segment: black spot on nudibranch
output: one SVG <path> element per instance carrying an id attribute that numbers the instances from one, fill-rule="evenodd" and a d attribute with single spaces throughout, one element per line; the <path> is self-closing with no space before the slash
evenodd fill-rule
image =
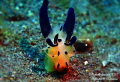
<path id="1" fill-rule="evenodd" d="M 68 53 L 66 50 L 65 52 L 66 56 Z"/>
<path id="2" fill-rule="evenodd" d="M 50 48 L 49 46 L 48 48 Z"/>
<path id="3" fill-rule="evenodd" d="M 62 29 L 62 25 L 60 28 L 60 32 Z"/>
<path id="4" fill-rule="evenodd" d="M 58 42 L 61 42 L 62 40 L 63 39 L 58 39 Z"/>
<path id="5" fill-rule="evenodd" d="M 68 68 L 68 63 L 67 62 L 65 63 Z"/>
<path id="6" fill-rule="evenodd" d="M 75 53 L 75 50 L 72 51 Z"/>
<path id="7" fill-rule="evenodd" d="M 51 56 L 54 57 L 54 56 L 55 55 Z"/>
<path id="8" fill-rule="evenodd" d="M 57 68 L 61 67 L 60 66 L 60 64 L 58 62 Z"/>
<path id="9" fill-rule="evenodd" d="M 48 49 L 46 51 L 48 54 Z"/>
<path id="10" fill-rule="evenodd" d="M 58 55 L 59 57 L 60 53 L 58 50 Z"/>
<path id="11" fill-rule="evenodd" d="M 56 34 L 54 38 L 54 44 L 59 44 L 57 42 L 58 38 L 58 34 Z"/>
<path id="12" fill-rule="evenodd" d="M 40 59 L 40 61 L 43 61 L 45 59 Z"/>

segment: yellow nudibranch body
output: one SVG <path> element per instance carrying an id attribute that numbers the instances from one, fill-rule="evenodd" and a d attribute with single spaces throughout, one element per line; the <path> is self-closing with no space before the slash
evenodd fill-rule
<path id="1" fill-rule="evenodd" d="M 62 71 L 66 68 L 68 68 L 69 64 L 70 57 L 74 56 L 75 54 L 75 50 L 74 46 L 70 45 L 69 46 L 64 44 L 65 40 L 64 36 L 65 38 L 66 36 L 64 35 L 66 34 L 60 31 L 59 36 L 60 34 L 60 36 L 57 42 L 58 44 L 58 45 L 54 47 L 48 46 L 48 50 L 47 48 L 44 62 L 45 68 L 48 72 L 57 71 Z M 54 36 L 52 38 L 52 34 L 51 37 L 52 39 Z"/>

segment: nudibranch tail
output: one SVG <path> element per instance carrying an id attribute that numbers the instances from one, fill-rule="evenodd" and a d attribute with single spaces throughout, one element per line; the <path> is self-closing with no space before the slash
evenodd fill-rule
<path id="1" fill-rule="evenodd" d="M 41 30 L 42 33 L 45 38 L 49 35 L 52 30 L 50 24 L 48 16 L 48 11 L 47 13 L 48 6 L 48 2 L 49 4 L 48 0 L 44 0 L 41 8 L 40 9 L 39 17 L 41 17 L 39 19 Z"/>

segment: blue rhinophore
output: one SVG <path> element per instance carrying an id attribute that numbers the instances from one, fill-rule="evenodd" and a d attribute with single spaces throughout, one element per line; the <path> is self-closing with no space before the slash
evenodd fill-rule
<path id="1" fill-rule="evenodd" d="M 48 14 L 47 10 L 48 8 L 48 2 L 49 4 L 48 0 L 44 0 L 43 3 L 42 7 L 40 9 L 39 17 L 40 27 L 42 27 L 41 30 L 42 33 L 45 38 L 49 35 L 52 30 L 51 26 L 50 25 Z"/>
<path id="2" fill-rule="evenodd" d="M 72 36 L 72 35 L 74 28 L 75 22 L 75 18 L 74 9 L 73 8 L 69 8 L 67 17 L 65 22 L 63 26 L 63 31 L 65 31 L 67 35 Z"/>

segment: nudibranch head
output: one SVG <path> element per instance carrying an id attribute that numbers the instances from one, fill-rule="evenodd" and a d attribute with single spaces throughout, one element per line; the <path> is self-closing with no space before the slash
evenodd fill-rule
<path id="1" fill-rule="evenodd" d="M 75 49 L 73 45 L 75 43 L 76 39 L 76 38 L 74 35 L 72 38 L 73 28 L 74 30 L 75 18 L 74 10 L 73 8 L 69 8 L 67 17 L 65 22 L 64 25 L 59 28 L 52 30 L 51 26 L 50 25 L 48 16 L 47 11 L 48 4 L 48 0 L 44 0 L 41 8 L 40 9 L 40 25 L 43 36 L 46 38 L 46 41 L 48 45 L 47 47 L 48 47 L 46 51 L 45 50 L 45 54 L 46 52 L 44 62 L 45 68 L 48 72 L 57 71 L 62 71 L 67 68 L 69 67 L 69 63 L 70 57 L 74 56 L 75 54 Z"/>

